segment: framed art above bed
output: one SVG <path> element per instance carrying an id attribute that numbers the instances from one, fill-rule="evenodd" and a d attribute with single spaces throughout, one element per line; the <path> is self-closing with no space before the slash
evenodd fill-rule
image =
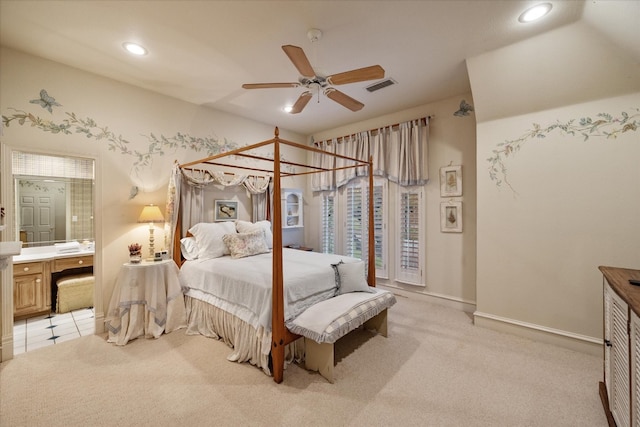
<path id="1" fill-rule="evenodd" d="M 215 200 L 214 213 L 214 221 L 234 221 L 238 219 L 238 202 L 231 200 Z"/>

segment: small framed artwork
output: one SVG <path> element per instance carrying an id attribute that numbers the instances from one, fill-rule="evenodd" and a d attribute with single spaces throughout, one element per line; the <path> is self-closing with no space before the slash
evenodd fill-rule
<path id="1" fill-rule="evenodd" d="M 462 202 L 445 202 L 441 203 L 441 232 L 462 232 Z"/>
<path id="2" fill-rule="evenodd" d="M 440 175 L 441 197 L 449 197 L 462 196 L 462 168 L 461 164 L 456 166 L 449 166 L 440 168 Z"/>
<path id="3" fill-rule="evenodd" d="M 217 221 L 232 221 L 238 219 L 238 202 L 231 200 L 215 200 L 214 213 L 215 211 L 214 220 Z"/>

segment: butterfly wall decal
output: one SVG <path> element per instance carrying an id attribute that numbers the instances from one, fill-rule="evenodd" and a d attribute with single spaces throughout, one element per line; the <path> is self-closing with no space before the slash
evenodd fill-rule
<path id="1" fill-rule="evenodd" d="M 463 99 L 460 103 L 460 109 L 453 113 L 454 116 L 468 116 L 470 111 L 474 111 L 473 107 L 466 102 L 467 101 Z"/>
<path id="2" fill-rule="evenodd" d="M 52 107 L 57 106 L 61 106 L 53 97 L 49 96 L 46 90 L 42 89 L 40 92 L 40 98 L 28 101 L 33 104 L 37 104 L 46 109 L 51 113 L 52 111 Z"/>

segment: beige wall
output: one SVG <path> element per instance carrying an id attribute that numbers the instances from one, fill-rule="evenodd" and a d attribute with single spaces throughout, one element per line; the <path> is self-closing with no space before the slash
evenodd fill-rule
<path id="1" fill-rule="evenodd" d="M 620 132 L 615 139 L 590 134 L 588 138 L 551 131 L 542 138 L 528 139 L 504 161 L 512 189 L 489 178 L 489 159 L 502 143 L 523 137 L 537 123 L 544 129 L 555 124 L 577 124 L 584 118 L 606 113 L 617 119 L 640 108 L 640 65 L 586 24 L 574 24 L 535 38 L 469 59 L 467 63 L 473 93 L 448 99 L 314 135 L 318 140 L 434 114 L 430 135 L 429 164 L 431 182 L 427 185 L 426 288 L 402 287 L 408 291 L 458 303 L 466 310 L 477 302 L 475 323 L 525 334 L 533 331 L 577 341 L 599 349 L 602 326 L 601 278 L 596 267 L 602 264 L 640 268 L 640 167 L 640 135 L 636 128 Z M 243 145 L 271 138 L 274 127 L 192 105 L 4 48 L 0 52 L 0 112 L 11 116 L 17 108 L 61 124 L 67 111 L 93 119 L 129 140 L 129 150 L 148 151 L 150 134 L 172 136 L 179 132 L 198 137 L 216 136 Z M 174 159 L 182 162 L 202 157 L 206 153 L 189 150 L 167 150 L 164 156 L 155 157 L 152 165 L 134 170 L 135 156 L 109 149 L 107 142 L 79 134 L 54 134 L 14 123 L 2 130 L 2 176 L 6 176 L 6 155 L 11 148 L 95 158 L 97 163 L 96 216 L 98 295 L 96 306 L 99 323 L 110 298 L 119 265 L 127 260 L 127 243 L 148 241 L 148 228 L 135 222 L 143 204 L 164 203 L 169 169 Z M 464 233 L 440 233 L 438 169 L 449 164 L 463 165 Z M 308 225 L 318 220 L 317 199 L 305 196 L 305 243 L 317 247 L 318 231 Z M 51 113 L 30 102 L 44 89 L 62 105 Z M 477 110 L 468 117 L 453 117 L 461 99 L 466 99 Z M 6 182 L 1 183 L 0 203 L 10 211 L 13 203 Z M 306 138 L 282 130 L 281 137 L 301 142 Z M 140 194 L 130 201 L 129 192 L 133 185 L 140 187 Z"/>
<path id="2" fill-rule="evenodd" d="M 108 142 L 74 132 L 67 134 L 46 132 L 28 125 L 21 126 L 15 121 L 3 129 L 1 140 L 7 154 L 12 148 L 28 151 L 47 152 L 95 158 L 97 170 L 96 197 L 96 271 L 99 294 L 96 300 L 97 331 L 102 327 L 101 321 L 108 304 L 120 265 L 128 260 L 127 244 L 140 241 L 146 254 L 148 239 L 148 226 L 136 222 L 143 205 L 150 203 L 164 205 L 170 169 L 174 161 L 185 162 L 207 156 L 207 152 L 190 149 L 162 148 L 164 156 L 154 156 L 152 165 L 135 168 L 136 151 L 146 153 L 150 147 L 149 135 L 172 137 L 179 132 L 195 137 L 216 137 L 242 146 L 270 139 L 274 134 L 275 127 L 193 105 L 2 47 L 0 51 L 0 110 L 3 116 L 10 116 L 20 110 L 31 113 L 45 120 L 61 123 L 68 117 L 65 113 L 74 113 L 80 118 L 92 118 L 99 125 L 128 140 L 125 151 L 118 149 L 110 150 Z M 44 89 L 62 106 L 53 108 L 52 113 L 28 101 L 39 98 L 40 89 Z M 12 196 L 6 190 L 1 193 L 0 203 L 10 212 L 13 208 Z M 281 129 L 280 137 L 297 142 L 305 142 L 303 136 Z M 285 146 L 283 155 L 291 160 L 298 160 L 300 154 L 287 151 Z M 163 240 L 162 228 L 156 230 L 156 250 Z M 129 198 L 131 186 L 139 186 L 140 192 L 134 199 Z M 2 331 L 10 330 L 3 324 Z M 291 186 L 302 186 L 299 182 Z M 3 240 L 13 237 L 5 235 Z"/>
<path id="3" fill-rule="evenodd" d="M 390 271 L 390 281 L 380 280 L 383 284 L 387 283 L 417 296 L 422 296 L 433 301 L 449 304 L 468 311 L 474 311 L 476 296 L 475 286 L 476 206 L 475 159 L 476 155 L 475 138 L 475 116 L 473 112 L 466 116 L 454 116 L 453 113 L 459 109 L 461 100 L 473 105 L 472 95 L 468 93 L 451 98 L 343 127 L 312 135 L 318 141 L 427 116 L 431 116 L 429 136 L 429 181 L 425 188 L 426 202 L 426 249 L 423 261 L 426 271 L 426 287 L 421 287 L 402 284 L 393 280 L 393 271 Z M 463 202 L 463 233 L 444 233 L 440 231 L 440 203 L 450 199 L 440 197 L 439 168 L 449 165 L 462 165 L 463 177 L 463 196 L 454 198 Z M 320 201 L 317 196 L 310 203 L 305 214 L 306 221 L 319 221 Z M 304 228 L 308 246 L 319 247 L 319 227 L 315 229 Z M 394 203 L 394 185 L 389 185 L 389 202 Z M 394 223 L 393 210 L 389 209 L 388 228 Z M 389 238 L 393 238 L 392 231 Z"/>
<path id="4" fill-rule="evenodd" d="M 602 277 L 597 268 L 600 264 L 640 269 L 640 143 L 640 72 L 637 64 L 584 24 L 577 24 L 467 60 L 478 118 L 477 139 L 477 240 L 477 301 L 476 324 L 507 330 L 600 354 L 602 330 Z M 505 175 L 498 165 L 496 179 L 490 177 L 491 158 L 501 152 Z M 620 123 L 625 114 L 635 115 L 635 124 Z M 584 124 L 589 117 L 592 124 Z"/>

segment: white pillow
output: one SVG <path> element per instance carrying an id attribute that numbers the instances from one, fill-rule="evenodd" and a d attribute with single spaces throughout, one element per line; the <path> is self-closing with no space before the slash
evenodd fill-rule
<path id="1" fill-rule="evenodd" d="M 183 256 L 186 260 L 193 260 L 198 258 L 199 248 L 196 242 L 195 237 L 185 237 L 180 240 L 181 247 L 181 251 Z"/>
<path id="2" fill-rule="evenodd" d="M 252 223 L 247 221 L 237 220 L 236 223 L 236 228 L 238 233 L 249 233 L 258 230 L 264 230 L 264 235 L 267 246 L 270 250 L 273 246 L 273 235 L 271 229 L 271 225 L 270 221 L 265 220 Z"/>
<path id="3" fill-rule="evenodd" d="M 229 249 L 232 258 L 240 258 L 259 254 L 269 252 L 269 248 L 267 247 L 263 232 L 262 230 L 257 230 L 250 233 L 238 233 L 228 234 L 223 237 L 223 240 Z"/>
<path id="4" fill-rule="evenodd" d="M 217 258 L 230 253 L 222 238 L 225 234 L 236 233 L 235 224 L 229 220 L 225 222 L 211 223 L 199 223 L 189 229 L 189 232 L 195 237 L 197 245 L 199 248 L 198 259 L 208 259 Z"/>
<path id="5" fill-rule="evenodd" d="M 353 292 L 367 292 L 371 293 L 376 292 L 368 286 L 365 277 L 365 271 L 364 267 L 365 265 L 363 261 L 359 261 L 354 263 L 344 263 L 332 264 L 333 268 L 336 270 L 339 277 L 339 282 L 338 295 Z"/>

